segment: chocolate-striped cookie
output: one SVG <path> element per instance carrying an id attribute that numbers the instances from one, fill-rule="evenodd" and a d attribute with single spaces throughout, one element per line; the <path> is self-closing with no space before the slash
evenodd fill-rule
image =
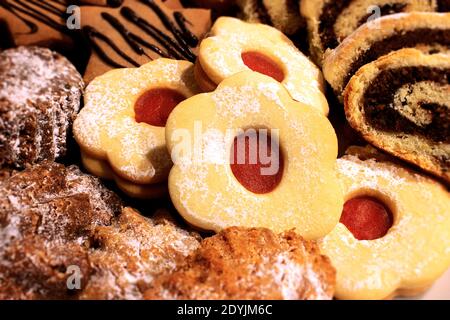
<path id="1" fill-rule="evenodd" d="M 83 87 L 83 83 L 80 75 L 72 64 L 64 57 L 48 49 L 37 47 L 19 47 L 14 49 L 10 49 L 0 52 L 0 166 L 9 166 L 18 168 L 44 160 L 54 160 L 65 154 L 67 133 L 78 111 Z"/>
<path id="2" fill-rule="evenodd" d="M 441 52 L 450 50 L 450 13 L 436 13 L 412 12 L 389 15 L 367 23 L 359 28 L 342 42 L 338 47 L 325 56 L 323 67 L 324 76 L 339 97 L 352 76 L 364 65 L 371 62 L 384 55 L 403 48 L 415 48 L 420 49 L 426 52 Z"/>
<path id="3" fill-rule="evenodd" d="M 310 50 L 314 59 L 318 64 L 322 64 L 323 55 L 326 49 L 333 49 L 362 24 L 381 16 L 395 13 L 417 11 L 439 11 L 438 0 L 342 0 L 338 1 L 332 0 L 301 0 L 301 12 L 307 21 L 310 44 Z"/>
<path id="4" fill-rule="evenodd" d="M 383 57 L 361 68 L 351 79 L 344 93 L 344 100 L 346 116 L 352 127 L 359 131 L 366 140 L 378 147 L 398 157 L 410 162 L 450 183 L 450 54 L 435 54 L 429 55 L 415 49 L 403 49 Z"/>

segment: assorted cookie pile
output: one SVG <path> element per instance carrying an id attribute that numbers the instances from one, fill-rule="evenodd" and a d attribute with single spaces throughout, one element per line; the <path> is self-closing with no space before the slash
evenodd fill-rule
<path id="1" fill-rule="evenodd" d="M 282 1 L 191 1 L 192 8 L 185 8 L 179 0 L 77 1 L 81 21 L 78 29 L 69 28 L 68 6 L 75 2 L 0 0 L 0 6 L 0 64 L 0 299 L 383 299 L 420 294 L 450 267 L 450 8 L 447 1 L 338 1 L 320 0 Z M 338 150 L 350 145 L 344 155 Z"/>

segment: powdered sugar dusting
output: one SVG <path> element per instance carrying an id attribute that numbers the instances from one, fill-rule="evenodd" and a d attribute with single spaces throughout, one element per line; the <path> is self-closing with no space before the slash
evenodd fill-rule
<path id="1" fill-rule="evenodd" d="M 450 195 L 444 188 L 432 180 L 392 163 L 375 159 L 362 160 L 355 156 L 346 156 L 336 161 L 345 196 L 349 197 L 363 195 L 374 195 L 385 201 L 394 214 L 394 224 L 384 237 L 374 240 L 357 240 L 343 224 L 338 224 L 334 230 L 321 241 L 321 248 L 324 254 L 328 255 L 337 270 L 337 296 L 345 298 L 383 298 L 398 289 L 408 289 L 429 280 L 430 275 L 437 275 L 445 271 L 450 264 L 450 233 Z"/>
<path id="2" fill-rule="evenodd" d="M 134 104 L 141 94 L 153 88 L 170 88 L 176 90 L 188 98 L 199 91 L 194 81 L 192 64 L 186 61 L 179 61 L 167 59 L 157 59 L 138 68 L 121 69 L 113 70 L 93 80 L 87 87 L 85 97 L 85 106 L 74 123 L 74 135 L 81 148 L 101 160 L 107 160 L 118 174 L 136 183 L 145 184 L 157 182 L 166 177 L 171 166 L 170 158 L 165 146 L 164 128 L 136 122 L 134 110 Z"/>
<path id="3" fill-rule="evenodd" d="M 62 56 L 47 49 L 35 47 L 19 47 L 3 51 L 0 55 L 0 106 L 0 142 L 5 148 L 5 158 L 0 159 L 0 163 L 21 167 L 26 163 L 33 163 L 44 160 L 53 160 L 63 155 L 66 150 L 66 135 L 79 108 L 83 85 L 81 77 L 71 63 Z"/>

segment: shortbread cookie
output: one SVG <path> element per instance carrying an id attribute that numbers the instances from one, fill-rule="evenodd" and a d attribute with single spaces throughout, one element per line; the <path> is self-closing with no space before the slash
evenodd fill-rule
<path id="1" fill-rule="evenodd" d="M 376 299 L 391 298 L 397 295 L 409 295 L 416 294 L 430 286 L 450 265 L 450 194 L 443 186 L 432 180 L 384 159 L 386 157 L 371 157 L 372 150 L 368 152 L 354 147 L 352 154 L 337 160 L 338 170 L 346 201 L 341 221 L 332 232 L 320 242 L 321 252 L 329 257 L 337 272 L 336 299 Z"/>
<path id="2" fill-rule="evenodd" d="M 121 6 L 116 8 L 111 8 L 95 6 L 81 6 L 82 28 L 92 47 L 92 53 L 83 79 L 88 83 L 96 77 L 114 68 L 133 67 L 138 67 L 156 58 L 162 57 L 195 61 L 196 46 L 211 26 L 210 11 L 206 9 L 184 9 L 178 1 L 169 1 L 170 9 L 165 3 L 159 0 L 124 0 Z M 178 4 L 176 10 L 174 2 Z"/>
<path id="3" fill-rule="evenodd" d="M 259 300 L 263 299 L 308 300 L 330 300 L 333 296 L 335 277 L 335 272 L 327 257 L 320 255 L 317 245 L 313 242 L 305 241 L 294 232 L 290 231 L 277 235 L 267 229 L 250 229 L 234 227 L 224 230 L 215 236 L 205 239 L 198 250 L 187 259 L 186 263 L 182 265 L 173 272 L 160 276 L 152 283 L 150 288 L 145 294 L 146 299 L 200 299 L 239 300 L 246 299 Z"/>
<path id="4" fill-rule="evenodd" d="M 89 242 L 91 229 L 97 226 L 110 224 L 111 219 L 121 211 L 121 202 L 114 194 L 103 187 L 96 178 L 83 174 L 76 166 L 66 167 L 59 164 L 43 162 L 0 181 L 0 299 L 59 299 L 76 297 L 78 290 L 68 290 L 67 281 L 75 271 L 83 280 L 79 289 L 84 288 L 84 280 L 89 277 L 90 271 L 87 246 Z"/>
<path id="5" fill-rule="evenodd" d="M 222 81 L 226 78 L 241 71 L 252 70 L 270 76 L 284 85 L 294 99 L 313 107 L 323 114 L 328 114 L 328 103 L 323 93 L 324 87 L 321 71 L 305 56 L 299 51 L 289 39 L 276 29 L 262 24 L 247 23 L 234 18 L 222 17 L 215 22 L 210 32 L 210 37 L 203 40 L 200 46 L 196 69 L 196 78 L 200 86 L 206 91 L 211 91 Z"/>
<path id="6" fill-rule="evenodd" d="M 350 79 L 358 70 L 362 66 L 373 61 L 382 56 L 391 52 L 404 48 L 415 48 L 420 49 L 426 52 L 450 52 L 450 13 L 426 13 L 414 12 L 412 13 L 402 13 L 383 17 L 365 24 L 359 28 L 350 36 L 345 39 L 338 47 L 325 57 L 323 68 L 324 75 L 338 96 L 341 96 L 342 92 Z"/>
<path id="7" fill-rule="evenodd" d="M 36 47 L 20 47 L 13 49 L 6 50 L 0 53 L 0 166 L 10 166 L 19 168 L 44 160 L 54 160 L 64 155 L 66 151 L 67 133 L 79 108 L 82 91 L 84 86 L 80 75 L 72 64 L 64 57 L 47 49 Z"/>
<path id="8" fill-rule="evenodd" d="M 92 81 L 85 90 L 85 106 L 79 114 L 74 124 L 74 136 L 81 148 L 83 164 L 88 171 L 103 178 L 113 179 L 124 192 L 133 197 L 144 198 L 161 196 L 167 188 L 165 182 L 172 164 L 165 142 L 165 122 L 173 108 L 181 101 L 199 92 L 194 80 L 193 65 L 187 61 L 180 61 L 160 58 L 138 68 L 120 69 L 110 71 Z"/>
<path id="9" fill-rule="evenodd" d="M 159 274 L 172 271 L 178 265 L 184 262 L 187 256 L 199 247 L 201 238 L 197 233 L 187 231 L 178 226 L 166 211 L 159 211 L 151 218 L 145 218 L 131 208 L 125 208 L 117 219 L 109 226 L 100 226 L 95 228 L 92 240 L 92 245 L 89 255 L 91 270 L 89 280 L 79 299 L 125 299 L 129 300 L 142 299 L 142 293 Z"/>
<path id="10" fill-rule="evenodd" d="M 450 56 L 446 54 L 438 54 L 428 55 L 414 49 L 403 49 L 379 59 L 361 68 L 350 81 L 344 93 L 345 111 L 350 124 L 354 128 L 368 141 L 378 147 L 398 157 L 408 161 L 450 182 Z"/>
<path id="11" fill-rule="evenodd" d="M 301 0 L 301 12 L 307 21 L 310 44 L 310 51 L 314 59 L 318 64 L 322 64 L 323 55 L 326 49 L 334 49 L 348 36 L 360 26 L 367 22 L 383 16 L 395 13 L 418 11 L 438 11 L 438 4 L 436 0 L 349 0 L 344 1 L 324 0 Z"/>
<path id="12" fill-rule="evenodd" d="M 280 232 L 294 228 L 306 239 L 314 239 L 326 235 L 338 222 L 342 207 L 342 197 L 334 169 L 337 152 L 337 138 L 329 121 L 312 107 L 293 100 L 283 85 L 271 78 L 256 72 L 245 71 L 223 80 L 214 92 L 197 95 L 180 103 L 170 116 L 166 126 L 166 142 L 174 164 L 169 176 L 169 189 L 171 198 L 178 211 L 191 224 L 202 229 L 218 231 L 229 226 L 265 227 Z"/>

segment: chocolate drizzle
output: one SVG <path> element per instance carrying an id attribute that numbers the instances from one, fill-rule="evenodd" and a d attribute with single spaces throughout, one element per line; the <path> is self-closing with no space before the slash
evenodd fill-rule
<path id="1" fill-rule="evenodd" d="M 101 17 L 109 23 L 121 36 L 132 50 L 139 55 L 144 55 L 151 59 L 146 53 L 145 48 L 146 48 L 162 57 L 168 57 L 187 60 L 194 62 L 196 57 L 190 48 L 197 46 L 199 40 L 187 27 L 188 21 L 181 12 L 174 12 L 173 17 L 174 23 L 171 19 L 160 7 L 154 0 L 139 0 L 155 13 L 168 31 L 166 33 L 153 25 L 128 6 L 124 6 L 120 8 L 120 13 L 123 18 L 137 26 L 140 29 L 150 38 L 156 41 L 157 45 L 151 43 L 127 29 L 126 25 L 120 21 L 120 19 L 106 12 L 101 12 Z M 105 52 L 96 40 L 102 41 L 121 57 L 134 66 L 138 67 L 140 65 L 126 53 L 112 40 L 91 26 L 83 28 L 88 37 L 93 48 L 102 60 L 113 67 L 123 67 L 122 63 L 116 61 Z"/>
<path id="2" fill-rule="evenodd" d="M 434 142 L 450 143 L 450 105 L 442 105 L 437 103 L 420 101 L 416 101 L 420 108 L 429 112 L 432 116 L 430 123 L 423 125 L 418 125 L 398 112 L 393 106 L 395 93 L 404 85 L 427 81 L 446 86 L 450 85 L 450 69 L 442 69 L 423 67 L 404 67 L 382 71 L 371 83 L 366 90 L 364 94 L 364 112 L 367 122 L 376 129 L 387 132 L 411 134 L 418 134 Z"/>
<path id="3" fill-rule="evenodd" d="M 64 34 L 68 34 L 71 32 L 65 27 L 64 19 L 65 11 L 57 7 L 54 3 L 60 4 L 60 2 L 52 0 L 46 1 L 30 0 L 26 1 L 22 0 L 0 0 L 0 6 L 14 15 L 29 27 L 29 33 L 32 34 L 38 32 L 39 28 L 37 24 L 30 20 L 30 17 Z M 51 17 L 55 15 L 56 19 Z M 37 6 L 40 10 L 36 9 Z"/>

